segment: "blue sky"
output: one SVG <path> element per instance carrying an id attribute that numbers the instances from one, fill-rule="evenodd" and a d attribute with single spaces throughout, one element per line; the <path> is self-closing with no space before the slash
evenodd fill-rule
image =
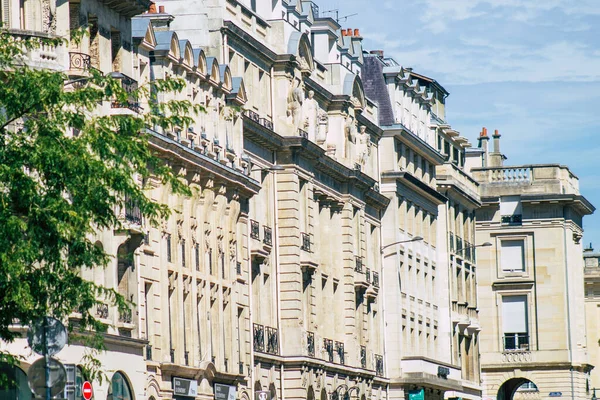
<path id="1" fill-rule="evenodd" d="M 600 0 L 400 0 L 315 0 L 322 12 L 339 8 L 339 17 L 358 13 L 339 23 L 345 28 L 360 28 L 366 50 L 382 49 L 402 65 L 436 79 L 451 93 L 447 101 L 447 121 L 475 144 L 482 125 L 492 131 L 497 128 L 502 135 L 501 149 L 508 158 L 505 164 L 552 163 L 566 164 L 579 177 L 581 193 L 600 209 L 600 70 Z M 584 245 L 593 242 L 595 249 L 600 249 L 600 211 L 584 219 Z"/>

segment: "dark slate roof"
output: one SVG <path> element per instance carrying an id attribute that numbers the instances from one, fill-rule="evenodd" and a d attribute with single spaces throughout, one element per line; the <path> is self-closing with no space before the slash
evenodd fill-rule
<path id="1" fill-rule="evenodd" d="M 138 38 L 142 39 L 144 38 L 146 34 L 150 24 L 150 20 L 146 18 L 132 18 L 131 22 L 132 26 L 132 37 L 134 38 Z"/>
<path id="2" fill-rule="evenodd" d="M 377 104 L 379 111 L 379 124 L 382 126 L 388 126 L 393 125 L 395 121 L 391 102 L 385 81 L 383 73 L 384 64 L 377 56 L 365 55 L 361 74 L 365 95 L 367 97 Z"/>

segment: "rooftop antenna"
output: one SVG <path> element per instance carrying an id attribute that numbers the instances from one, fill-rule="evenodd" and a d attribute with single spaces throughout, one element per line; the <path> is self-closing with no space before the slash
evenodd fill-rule
<path id="1" fill-rule="evenodd" d="M 348 18 L 358 15 L 358 13 L 355 13 L 347 15 L 340 17 L 339 14 L 339 9 L 331 9 L 333 10 L 324 11 L 323 14 L 329 13 L 331 14 L 335 14 L 335 18 L 336 22 L 343 22 L 347 21 Z"/>

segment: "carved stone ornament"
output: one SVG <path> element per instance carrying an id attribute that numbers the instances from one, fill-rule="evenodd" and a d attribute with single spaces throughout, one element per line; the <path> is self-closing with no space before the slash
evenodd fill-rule
<path id="1" fill-rule="evenodd" d="M 42 30 L 45 32 L 54 34 L 56 31 L 56 5 L 54 0 L 43 0 L 42 5 Z"/>
<path id="2" fill-rule="evenodd" d="M 183 219 L 178 219 L 177 222 L 177 232 L 179 239 L 182 239 L 183 237 Z"/>

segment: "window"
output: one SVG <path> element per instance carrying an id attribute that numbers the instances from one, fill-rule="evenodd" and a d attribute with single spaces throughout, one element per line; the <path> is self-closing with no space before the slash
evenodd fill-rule
<path id="1" fill-rule="evenodd" d="M 524 248 L 524 239 L 518 240 L 501 240 L 501 267 L 503 272 L 516 272 L 525 271 Z"/>
<path id="2" fill-rule="evenodd" d="M 513 296 L 502 296 L 502 313 L 504 340 L 504 350 L 529 350 L 528 320 L 527 311 L 527 295 L 517 295 Z"/>
<path id="3" fill-rule="evenodd" d="M 107 400 L 133 400 L 130 387 L 123 374 L 117 371 L 113 376 L 109 389 Z"/>
<path id="4" fill-rule="evenodd" d="M 520 196 L 502 196 L 500 199 L 500 209 L 501 219 L 502 223 L 509 224 L 521 224 L 522 220 L 522 210 Z"/>

